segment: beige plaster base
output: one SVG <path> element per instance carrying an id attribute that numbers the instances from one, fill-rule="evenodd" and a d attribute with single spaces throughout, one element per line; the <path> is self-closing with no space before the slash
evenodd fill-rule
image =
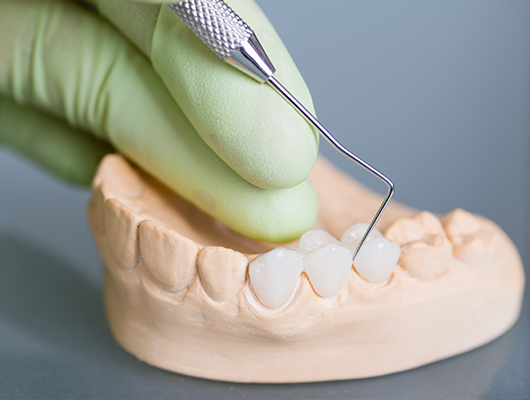
<path id="1" fill-rule="evenodd" d="M 91 201 L 88 208 L 91 225 L 99 252 L 105 263 L 104 302 L 107 318 L 114 336 L 121 346 L 144 362 L 172 371 L 205 378 L 241 382 L 306 382 L 370 377 L 410 369 L 478 347 L 501 335 L 513 325 L 519 314 L 524 286 L 524 275 L 519 255 L 510 239 L 493 222 L 459 211 L 446 218 L 439 249 L 453 248 L 453 255 L 447 253 L 430 274 L 419 264 L 426 256 L 411 256 L 398 266 L 387 284 L 372 284 L 362 279 L 352 267 L 347 284 L 337 296 L 326 299 L 316 295 L 304 273 L 290 301 L 279 310 L 269 310 L 258 301 L 248 280 L 247 261 L 275 246 L 241 237 L 206 215 L 119 156 L 113 155 L 105 157 L 94 181 Z M 363 188 L 320 158 L 312 175 L 321 205 L 317 226 L 338 237 L 353 223 L 369 220 L 380 202 L 379 197 Z M 409 239 L 416 223 L 403 219 L 389 231 L 403 248 L 415 248 L 421 240 Z M 383 230 L 401 217 L 411 217 L 415 211 L 394 203 L 385 214 L 379 225 Z M 433 258 L 445 251 L 437 250 Z"/>

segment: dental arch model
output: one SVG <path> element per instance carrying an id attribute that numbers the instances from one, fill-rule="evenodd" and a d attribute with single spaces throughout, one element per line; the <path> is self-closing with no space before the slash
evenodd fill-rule
<path id="1" fill-rule="evenodd" d="M 117 155 L 105 157 L 94 181 L 89 215 L 98 250 L 106 265 L 104 279 L 104 306 L 113 335 L 125 349 L 147 363 L 176 372 L 212 379 L 245 382 L 305 382 L 369 377 L 410 369 L 472 349 L 493 340 L 512 326 L 519 314 L 524 286 L 524 275 L 519 255 L 512 242 L 500 228 L 490 221 L 458 209 L 441 219 L 428 212 L 418 212 L 392 203 L 380 222 L 386 236 L 375 230 L 351 266 L 351 252 L 364 229 L 355 223 L 368 220 L 380 199 L 319 158 L 312 177 L 321 205 L 317 227 L 302 237 L 297 249 L 284 249 L 245 238 L 229 230 Z M 352 199 L 356 199 L 356 208 L 351 210 Z"/>

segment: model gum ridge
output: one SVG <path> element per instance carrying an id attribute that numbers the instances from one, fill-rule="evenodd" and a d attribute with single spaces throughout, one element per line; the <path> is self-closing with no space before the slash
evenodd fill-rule
<path id="1" fill-rule="evenodd" d="M 352 254 L 380 200 L 378 196 L 364 188 L 320 158 L 311 176 L 320 201 L 319 218 L 315 229 L 304 234 L 298 243 L 283 248 L 246 238 L 230 230 L 118 155 L 109 155 L 103 160 L 93 184 L 89 215 L 98 250 L 106 265 L 104 279 L 104 306 L 113 335 L 122 347 L 140 359 L 155 366 L 180 373 L 212 379 L 245 382 L 305 382 L 369 377 L 410 369 L 463 352 L 487 343 L 507 331 L 518 319 L 524 287 L 524 275 L 521 260 L 513 243 L 499 227 L 487 219 L 458 209 L 440 218 L 428 212 L 418 212 L 398 204 L 391 204 L 379 223 L 382 231 L 373 232 L 352 265 Z"/>

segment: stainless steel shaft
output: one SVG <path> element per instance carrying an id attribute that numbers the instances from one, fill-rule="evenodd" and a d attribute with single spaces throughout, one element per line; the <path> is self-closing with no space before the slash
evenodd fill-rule
<path id="1" fill-rule="evenodd" d="M 275 69 L 254 33 L 246 23 L 222 0 L 185 0 L 168 5 L 198 37 L 220 58 L 252 77 L 261 83 L 266 82 L 297 110 L 306 120 L 318 129 L 328 142 L 344 155 L 384 182 L 388 186 L 388 191 L 365 233 L 353 254 L 354 260 L 388 204 L 394 193 L 394 185 L 389 178 L 351 152 L 345 147 L 293 96 L 273 77 Z"/>

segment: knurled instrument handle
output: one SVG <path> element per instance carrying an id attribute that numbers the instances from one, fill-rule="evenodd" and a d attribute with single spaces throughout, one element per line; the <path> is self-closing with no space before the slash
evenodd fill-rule
<path id="1" fill-rule="evenodd" d="M 251 28 L 225 3 L 221 0 L 187 0 L 174 3 L 168 5 L 181 19 L 217 56 L 262 83 L 270 78 L 274 74 L 275 69 L 266 54 Z"/>

